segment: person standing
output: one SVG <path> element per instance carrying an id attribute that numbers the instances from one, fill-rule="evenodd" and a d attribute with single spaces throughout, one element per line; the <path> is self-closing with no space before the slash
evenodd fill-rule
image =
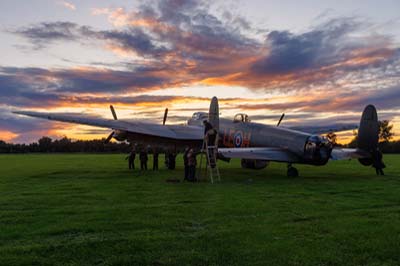
<path id="1" fill-rule="evenodd" d="M 170 152 L 168 155 L 168 169 L 173 170 L 175 169 L 176 165 L 176 154 L 174 152 Z"/>
<path id="2" fill-rule="evenodd" d="M 190 147 L 186 146 L 183 154 L 184 168 L 184 181 L 188 181 L 189 180 L 188 176 L 189 178 L 189 173 L 188 156 L 189 148 Z"/>
<path id="3" fill-rule="evenodd" d="M 140 153 L 139 157 L 141 164 L 141 170 L 147 170 L 147 166 L 148 156 L 147 151 L 144 149 L 142 149 Z"/>
<path id="4" fill-rule="evenodd" d="M 206 148 L 210 157 L 209 159 L 210 165 L 213 169 L 214 168 L 216 167 L 216 163 L 215 159 L 216 155 L 218 140 L 218 133 L 216 129 L 215 130 L 209 121 L 205 120 L 203 121 L 204 127 L 204 135 L 207 144 Z"/>
<path id="5" fill-rule="evenodd" d="M 195 176 L 196 172 L 196 166 L 197 164 L 196 155 L 193 149 L 191 148 L 188 152 L 187 156 L 188 162 L 189 172 L 188 177 L 188 181 L 193 182 L 195 182 L 196 178 Z"/>
<path id="6" fill-rule="evenodd" d="M 213 127 L 210 122 L 209 122 L 206 120 L 203 121 L 204 129 L 204 135 L 206 135 L 208 131 L 212 129 Z"/>
<path id="7" fill-rule="evenodd" d="M 377 150 L 374 155 L 374 161 L 372 166 L 375 168 L 377 176 L 378 175 L 384 175 L 383 167 L 384 168 L 386 167 L 382 160 L 383 158 L 382 152 L 379 150 Z"/>
<path id="8" fill-rule="evenodd" d="M 153 154 L 153 168 L 154 172 L 156 170 L 158 170 L 158 160 L 159 154 L 157 149 L 154 149 Z"/>
<path id="9" fill-rule="evenodd" d="M 134 160 L 135 162 L 136 153 L 135 148 L 132 148 L 131 152 L 130 153 L 125 159 L 126 160 L 128 160 L 128 165 L 129 169 L 135 170 L 133 169 L 135 169 Z"/>

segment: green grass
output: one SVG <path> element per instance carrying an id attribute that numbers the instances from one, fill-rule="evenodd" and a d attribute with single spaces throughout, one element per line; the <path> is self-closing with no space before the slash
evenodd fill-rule
<path id="1" fill-rule="evenodd" d="M 166 183 L 167 178 L 182 178 L 182 163 L 178 161 L 178 169 L 174 171 L 162 170 L 158 172 L 129 172 L 123 155 L 56 155 L 0 155 L 0 265 L 9 265 L 342 265 L 400 265 L 400 155 L 385 156 L 386 176 L 382 177 L 375 176 L 373 168 L 362 166 L 355 161 L 330 162 L 326 167 L 298 166 L 301 178 L 286 178 L 286 165 L 273 163 L 262 171 L 240 169 L 238 160 L 228 164 L 220 162 L 222 182 L 213 185 L 207 182 L 195 183 Z"/>

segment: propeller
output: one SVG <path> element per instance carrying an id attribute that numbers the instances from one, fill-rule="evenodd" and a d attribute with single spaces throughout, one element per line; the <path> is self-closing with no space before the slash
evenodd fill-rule
<path id="1" fill-rule="evenodd" d="M 109 136 L 108 136 L 104 142 L 106 144 L 108 144 L 113 137 L 115 132 L 113 131 L 112 131 Z"/>
<path id="2" fill-rule="evenodd" d="M 106 144 L 108 144 L 111 140 L 113 137 L 115 133 L 115 131 L 112 131 L 108 136 L 104 142 Z M 110 104 L 110 108 L 113 118 L 115 119 L 113 120 L 118 120 L 114 107 L 111 105 Z"/>
<path id="3" fill-rule="evenodd" d="M 163 125 L 165 125 L 167 118 L 168 112 L 168 108 L 166 108 L 164 114 L 163 121 Z"/>
<path id="4" fill-rule="evenodd" d="M 285 113 L 283 113 L 280 118 L 277 124 L 277 126 L 279 126 L 285 115 Z"/>
<path id="5" fill-rule="evenodd" d="M 114 107 L 111 105 L 110 104 L 110 109 L 113 116 L 114 120 L 118 120 Z"/>

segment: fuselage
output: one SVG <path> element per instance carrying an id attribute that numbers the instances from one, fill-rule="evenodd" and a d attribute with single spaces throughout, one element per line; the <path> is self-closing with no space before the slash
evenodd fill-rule
<path id="1" fill-rule="evenodd" d="M 221 118 L 219 120 L 219 147 L 230 148 L 259 147 L 280 148 L 289 151 L 298 157 L 297 163 L 301 163 L 317 165 L 325 165 L 329 159 L 331 148 L 324 146 L 324 139 L 318 136 L 286 128 L 257 123 L 248 121 L 232 120 Z M 201 149 L 203 140 L 174 140 L 128 132 L 124 135 L 123 131 L 121 137 L 128 140 L 132 143 L 136 143 L 143 146 L 148 146 L 155 150 L 176 154 L 183 151 L 187 147 L 191 147 L 197 150 Z M 191 127 L 198 127 L 199 132 L 204 132 L 203 120 L 207 118 L 204 114 L 200 113 L 188 120 L 187 124 Z"/>

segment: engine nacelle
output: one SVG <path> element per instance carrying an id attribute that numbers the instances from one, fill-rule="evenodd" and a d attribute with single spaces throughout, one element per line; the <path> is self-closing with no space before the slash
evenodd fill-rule
<path id="1" fill-rule="evenodd" d="M 125 131 L 119 130 L 115 130 L 114 137 L 116 139 L 119 141 L 123 141 L 127 139 L 127 132 Z"/>
<path id="2" fill-rule="evenodd" d="M 256 169 L 258 170 L 263 169 L 267 167 L 269 163 L 269 161 L 261 160 L 246 159 L 242 159 L 241 162 L 241 164 L 242 168 L 251 169 Z"/>

